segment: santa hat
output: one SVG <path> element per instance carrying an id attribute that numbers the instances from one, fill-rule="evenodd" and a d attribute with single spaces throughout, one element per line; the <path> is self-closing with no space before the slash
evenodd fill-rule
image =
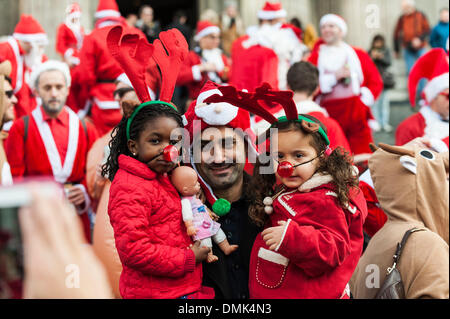
<path id="1" fill-rule="evenodd" d="M 422 93 L 427 103 L 429 103 L 443 91 L 449 88 L 449 64 L 448 57 L 444 49 L 440 48 L 436 48 L 431 50 L 418 59 L 411 70 L 408 81 L 408 87 L 411 106 L 414 106 L 418 84 L 421 79 L 425 78 L 429 80 Z"/>
<path id="2" fill-rule="evenodd" d="M 72 3 L 66 7 L 66 13 L 67 17 L 72 18 L 80 18 L 81 16 L 81 8 L 79 4 L 77 3 Z"/>
<path id="3" fill-rule="evenodd" d="M 112 17 L 117 18 L 121 16 L 118 6 L 115 0 L 99 0 L 98 6 L 96 11 L 95 16 L 96 19 L 100 19 L 108 17 Z"/>
<path id="4" fill-rule="evenodd" d="M 273 20 L 279 18 L 283 18 L 287 16 L 287 12 L 283 9 L 282 8 L 281 3 L 274 3 L 266 2 L 264 6 L 261 10 L 258 11 L 258 18 L 262 20 Z"/>
<path id="5" fill-rule="evenodd" d="M 35 89 L 36 89 L 36 82 L 39 76 L 44 72 L 48 71 L 57 70 L 62 72 L 64 76 L 66 81 L 67 87 L 71 87 L 71 77 L 69 68 L 67 64 L 60 61 L 54 60 L 49 60 L 41 64 L 36 68 L 35 68 L 31 74 L 30 79 L 30 86 Z"/>
<path id="6" fill-rule="evenodd" d="M 14 30 L 13 37 L 18 40 L 26 42 L 32 42 L 40 44 L 47 45 L 48 43 L 48 39 L 45 31 L 39 22 L 30 15 L 22 14 L 20 19 Z"/>
<path id="7" fill-rule="evenodd" d="M 200 21 L 197 23 L 196 34 L 193 40 L 197 41 L 206 36 L 212 34 L 220 34 L 220 28 L 212 23 L 208 21 Z"/>
<path id="8" fill-rule="evenodd" d="M 344 37 L 347 33 L 348 29 L 347 24 L 344 19 L 340 16 L 335 14 L 327 14 L 323 16 L 320 21 L 320 27 L 327 23 L 331 23 L 337 25 L 339 29 L 340 28 L 343 33 Z"/>
<path id="9" fill-rule="evenodd" d="M 250 125 L 250 116 L 247 110 L 239 108 L 232 104 L 226 102 L 210 103 L 206 102 L 207 99 L 216 95 L 222 96 L 223 94 L 219 89 L 218 85 L 212 81 L 208 81 L 201 90 L 197 100 L 192 102 L 183 117 L 185 128 L 189 133 L 191 143 L 194 139 L 194 135 L 199 133 L 212 126 L 226 126 L 235 129 L 240 129 L 245 133 L 244 138 L 248 143 L 249 147 L 249 151 L 248 155 L 250 159 L 256 159 L 258 152 L 254 142 L 255 138 Z M 216 211 L 215 207 L 219 207 L 223 204 L 224 200 L 217 198 L 214 194 L 212 189 L 203 179 L 199 173 L 199 180 L 205 194 L 209 203 L 213 204 L 213 210 Z M 197 171 L 193 158 L 193 154 L 191 154 L 191 165 Z"/>

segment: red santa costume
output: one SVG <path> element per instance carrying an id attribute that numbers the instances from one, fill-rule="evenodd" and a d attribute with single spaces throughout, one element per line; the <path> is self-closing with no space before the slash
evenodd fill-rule
<path id="1" fill-rule="evenodd" d="M 319 68 L 319 82 L 321 93 L 318 98 L 318 103 L 327 110 L 331 117 L 337 120 L 343 129 L 351 148 L 355 155 L 355 162 L 366 160 L 370 153 L 369 143 L 373 141 L 370 123 L 375 123 L 370 107 L 378 97 L 383 88 L 382 79 L 375 65 L 368 54 L 364 50 L 353 47 L 341 41 L 339 45 L 332 46 L 322 42 L 316 46 L 308 60 Z M 320 21 L 321 26 L 328 23 L 336 24 L 342 31 L 345 37 L 347 30 L 346 22 L 339 16 L 332 14 L 326 14 Z M 350 85 L 338 82 L 334 73 L 346 65 L 351 72 Z"/>
<path id="2" fill-rule="evenodd" d="M 12 67 L 11 78 L 15 96 L 19 99 L 15 107 L 16 118 L 29 114 L 36 105 L 36 101 L 27 82 L 32 68 L 38 65 L 47 59 L 43 53 L 42 46 L 48 44 L 47 36 L 44 30 L 37 20 L 30 15 L 23 14 L 15 28 L 13 35 L 7 38 L 6 42 L 0 44 L 0 62 L 7 60 L 11 61 Z M 26 53 L 22 47 L 19 41 L 27 42 L 33 45 L 30 53 Z M 4 129 L 8 130 L 11 124 L 5 125 Z"/>
<path id="3" fill-rule="evenodd" d="M 245 89 L 252 91 L 266 81 L 274 88 L 286 89 L 286 75 L 289 68 L 292 64 L 301 60 L 306 49 L 306 46 L 301 41 L 298 36 L 298 31 L 295 27 L 288 24 L 284 24 L 280 22 L 274 26 L 269 23 L 263 23 L 259 26 L 252 26 L 247 29 L 247 35 L 240 38 L 233 44 L 232 53 L 232 62 L 239 61 L 237 66 L 233 65 L 232 72 L 232 77 L 230 83 L 240 89 Z M 263 8 L 258 11 L 258 18 L 263 21 L 267 21 L 287 17 L 287 12 L 282 8 L 280 3 L 274 3 L 266 2 Z M 263 68 L 260 72 L 250 73 L 250 76 L 261 75 L 256 77 L 261 81 L 250 80 L 248 72 L 252 65 L 257 68 Z M 273 52 L 277 58 L 275 62 Z"/>
<path id="4" fill-rule="evenodd" d="M 330 118 L 326 110 L 313 101 L 306 100 L 298 103 L 296 103 L 298 114 L 308 114 L 316 118 L 326 126 L 327 130 L 327 134 L 330 141 L 330 147 L 334 149 L 339 146 L 351 153 L 351 149 L 343 131 L 338 122 L 332 118 Z M 257 136 L 261 135 L 265 131 L 270 128 L 270 124 L 261 117 L 259 116 L 252 117 L 252 127 Z M 285 112 L 282 106 L 280 105 L 269 110 L 277 118 L 285 116 Z"/>
<path id="5" fill-rule="evenodd" d="M 127 33 L 132 33 L 136 34 L 140 37 L 145 37 L 138 29 L 128 27 L 124 19 L 121 17 L 115 0 L 101 0 L 98 7 L 95 17 L 98 19 L 95 25 L 95 29 L 91 33 L 85 37 L 82 49 L 80 55 L 80 64 L 76 70 L 75 84 L 80 86 L 84 103 L 81 107 L 85 108 L 78 113 L 82 117 L 89 113 L 89 106 L 92 121 L 100 136 L 105 134 L 119 123 L 122 117 L 118 103 L 114 98 L 113 94 L 116 87 L 115 82 L 118 77 L 124 72 L 117 62 L 111 55 L 107 47 L 106 39 L 109 31 L 116 25 L 121 25 L 125 28 Z"/>
<path id="6" fill-rule="evenodd" d="M 46 114 L 42 106 L 38 105 L 29 116 L 23 117 L 15 121 L 11 129 L 6 145 L 6 152 L 13 177 L 17 178 L 39 176 L 53 176 L 56 182 L 63 184 L 70 184 L 81 189 L 86 197 L 83 207 L 79 207 L 78 211 L 84 227 L 86 238 L 90 240 L 90 226 L 87 212 L 90 202 L 86 189 L 85 174 L 86 157 L 88 151 L 97 137 L 95 129 L 88 123 L 83 123 L 71 109 L 65 106 L 56 118 L 52 118 Z M 46 70 L 55 69 L 60 70 L 65 75 L 68 85 L 70 85 L 70 72 L 66 65 L 57 61 L 48 61 L 40 66 L 33 74 L 32 78 L 36 79 L 38 75 Z"/>
<path id="7" fill-rule="evenodd" d="M 201 89 L 206 82 L 209 81 L 220 84 L 228 81 L 231 63 L 230 59 L 225 55 L 223 54 L 221 49 L 215 48 L 210 50 L 202 49 L 198 46 L 192 51 L 190 51 L 185 64 L 180 72 L 177 82 L 177 85 L 187 85 L 191 99 L 196 99 Z M 220 35 L 220 28 L 208 21 L 199 21 L 194 39 L 197 42 L 204 37 L 214 34 Z M 206 61 L 215 65 L 217 72 L 201 72 L 199 68 L 200 65 Z"/>
<path id="8" fill-rule="evenodd" d="M 426 137 L 434 140 L 435 144 L 439 143 L 441 148 L 449 147 L 449 129 L 448 114 L 445 120 L 436 112 L 429 107 L 431 101 L 444 91 L 449 89 L 449 67 L 448 56 L 443 49 L 437 48 L 431 50 L 420 58 L 413 67 L 410 73 L 408 85 L 411 105 L 415 106 L 415 96 L 418 84 L 421 78 L 426 78 L 430 81 L 426 85 L 422 93 L 424 98 L 425 104 L 419 111 L 402 122 L 398 127 L 396 131 L 396 145 L 403 145 L 417 137 Z"/>

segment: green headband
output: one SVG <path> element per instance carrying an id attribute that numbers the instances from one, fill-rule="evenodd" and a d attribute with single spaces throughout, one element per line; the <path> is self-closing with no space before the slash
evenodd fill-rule
<path id="1" fill-rule="evenodd" d="M 318 133 L 319 131 L 319 133 L 325 141 L 328 146 L 330 145 L 330 142 L 328 137 L 326 133 L 322 127 L 319 127 Z M 308 123 L 320 124 L 308 118 L 301 115 L 299 115 L 298 118 L 299 119 L 294 121 L 300 123 L 303 121 L 310 122 Z M 278 118 L 277 122 L 276 123 L 279 123 L 287 122 L 290 120 L 285 116 Z M 272 125 L 272 126 L 275 124 L 274 122 Z"/>
<path id="2" fill-rule="evenodd" d="M 162 101 L 151 101 L 140 104 L 133 112 L 132 115 L 128 118 L 127 123 L 126 132 L 127 136 L 127 140 L 130 140 L 130 130 L 131 124 L 134 119 L 140 110 L 144 107 L 149 105 L 162 104 L 170 107 L 177 111 L 178 111 L 174 105 L 170 103 Z"/>

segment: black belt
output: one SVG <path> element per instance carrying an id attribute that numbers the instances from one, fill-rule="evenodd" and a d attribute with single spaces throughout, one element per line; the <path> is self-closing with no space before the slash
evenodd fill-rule
<path id="1" fill-rule="evenodd" d="M 116 80 L 114 79 L 115 80 L 109 79 L 101 79 L 97 80 L 97 83 L 115 83 Z"/>

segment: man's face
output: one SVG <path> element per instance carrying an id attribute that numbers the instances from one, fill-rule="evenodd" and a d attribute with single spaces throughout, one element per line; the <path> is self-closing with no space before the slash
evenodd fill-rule
<path id="1" fill-rule="evenodd" d="M 446 23 L 450 22 L 449 21 L 449 11 L 447 10 L 442 10 L 440 14 L 440 21 Z"/>
<path id="2" fill-rule="evenodd" d="M 405 14 L 410 14 L 415 11 L 415 6 L 413 4 L 410 0 L 402 0 L 401 5 L 402 12 Z"/>
<path id="3" fill-rule="evenodd" d="M 141 18 L 145 24 L 147 24 L 153 22 L 153 10 L 154 9 L 146 7 L 148 8 L 144 8 L 141 14 Z"/>
<path id="4" fill-rule="evenodd" d="M 55 115 L 59 114 L 66 102 L 68 94 L 68 89 L 65 78 L 62 72 L 57 70 L 43 72 L 40 76 L 38 81 L 37 92 L 42 101 L 42 105 L 46 113 L 50 115 Z"/>
<path id="5" fill-rule="evenodd" d="M 442 118 L 442 119 L 447 120 L 449 119 L 449 89 L 447 89 L 443 91 L 435 98 L 433 100 L 430 104 L 431 109 L 439 114 Z"/>
<path id="6" fill-rule="evenodd" d="M 326 23 L 322 25 L 320 29 L 323 40 L 328 44 L 334 44 L 342 40 L 343 39 L 343 35 L 342 31 L 336 24 L 332 23 Z"/>
<path id="7" fill-rule="evenodd" d="M 245 143 L 243 137 L 229 127 L 222 126 L 220 127 L 212 127 L 207 129 L 202 132 L 200 140 L 201 146 L 201 163 L 197 164 L 198 172 L 214 191 L 226 189 L 237 183 L 243 177 L 246 155 Z"/>
<path id="8" fill-rule="evenodd" d="M 199 45 L 201 49 L 206 50 L 211 50 L 219 47 L 220 43 L 220 34 L 218 33 L 214 33 L 206 36 L 205 36 L 199 40 Z"/>
<path id="9" fill-rule="evenodd" d="M 15 96 L 13 92 L 13 88 L 9 82 L 5 80 L 4 83 L 4 91 L 3 106 L 5 111 L 3 117 L 3 123 L 14 120 L 15 115 L 14 114 L 14 106 L 17 102 L 17 98 Z M 2 122 L 1 120 L 0 123 Z"/>

